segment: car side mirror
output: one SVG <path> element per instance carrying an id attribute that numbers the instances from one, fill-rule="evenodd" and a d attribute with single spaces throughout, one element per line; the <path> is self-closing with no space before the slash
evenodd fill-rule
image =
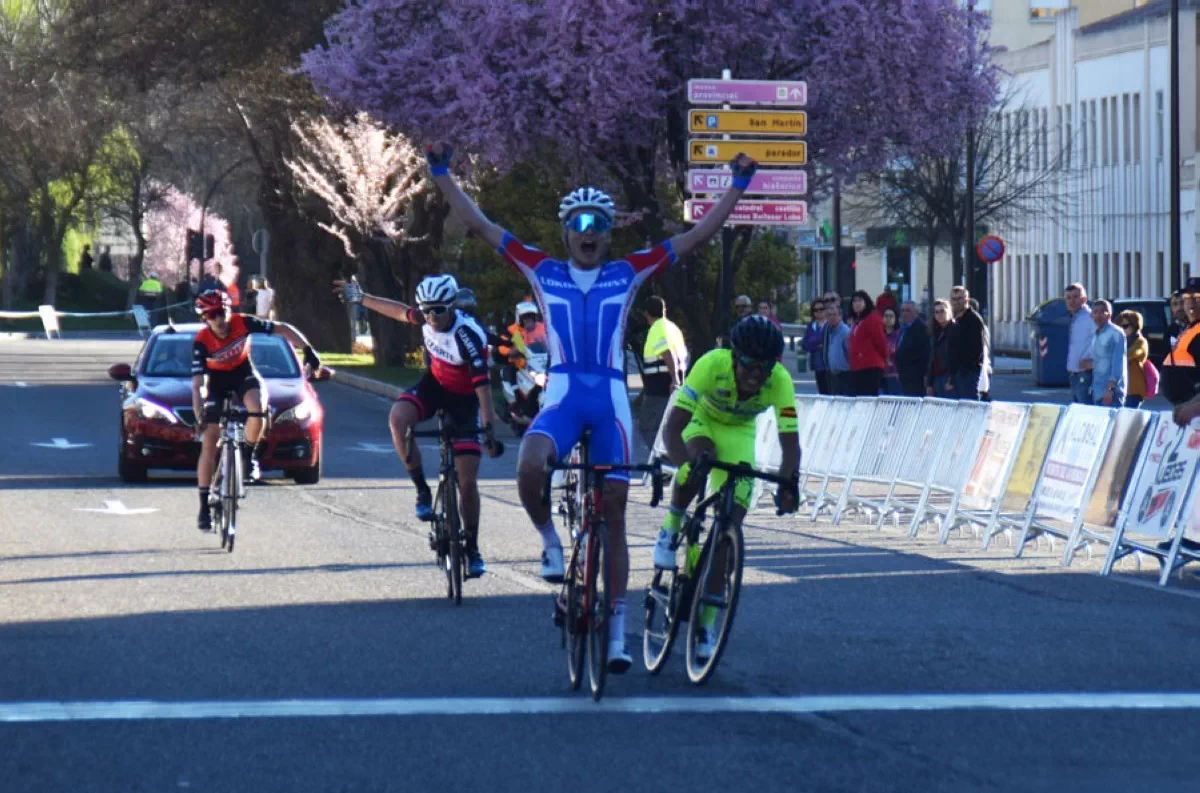
<path id="1" fill-rule="evenodd" d="M 108 369 L 108 373 L 109 377 L 115 380 L 123 382 L 129 382 L 135 379 L 133 375 L 129 364 L 122 363 L 115 364 Z"/>

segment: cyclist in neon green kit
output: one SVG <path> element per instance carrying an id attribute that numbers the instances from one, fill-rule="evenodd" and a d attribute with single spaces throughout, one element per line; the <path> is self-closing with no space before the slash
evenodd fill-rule
<path id="1" fill-rule="evenodd" d="M 782 454 L 779 476 L 791 479 L 792 488 L 781 488 L 776 498 L 780 510 L 792 513 L 797 507 L 800 451 L 793 381 L 786 369 L 776 361 L 783 352 L 782 332 L 764 316 L 749 316 L 740 321 L 731 332 L 732 349 L 716 349 L 701 357 L 687 377 L 664 426 L 663 437 L 669 459 L 678 468 L 669 512 L 654 548 L 654 565 L 665 570 L 675 567 L 678 539 L 686 509 L 703 484 L 688 477 L 694 461 L 705 452 L 721 462 L 755 464 L 756 415 L 766 410 L 775 409 Z M 697 645 L 697 657 L 704 661 L 711 655 L 717 607 L 705 605 L 700 613 L 704 630 Z M 734 519 L 740 525 L 749 506 L 753 483 L 745 479 L 737 485 Z M 714 470 L 709 473 L 712 490 L 719 488 L 726 478 L 725 471 Z M 718 560 L 718 572 L 723 574 L 724 560 Z"/>

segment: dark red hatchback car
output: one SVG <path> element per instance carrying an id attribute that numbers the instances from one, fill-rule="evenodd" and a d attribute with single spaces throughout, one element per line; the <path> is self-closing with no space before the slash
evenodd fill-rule
<path id="1" fill-rule="evenodd" d="M 109 369 L 109 376 L 120 382 L 121 413 L 117 471 L 124 482 L 144 481 L 149 469 L 196 470 L 201 445 L 193 437 L 194 413 L 191 400 L 191 356 L 193 337 L 202 328 L 198 323 L 155 327 L 132 366 L 118 363 Z M 258 372 L 264 378 L 273 417 L 261 463 L 262 471 L 281 470 L 300 484 L 314 484 L 321 478 L 323 411 L 316 391 L 305 377 L 299 358 L 284 338 L 274 335 L 255 335 L 251 343 L 251 357 Z"/>

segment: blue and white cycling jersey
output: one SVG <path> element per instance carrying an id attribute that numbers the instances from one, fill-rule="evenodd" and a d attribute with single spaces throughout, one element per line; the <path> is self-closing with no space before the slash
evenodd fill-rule
<path id="1" fill-rule="evenodd" d="M 628 464 L 632 425 L 625 385 L 623 333 L 628 314 L 639 287 L 656 272 L 677 260 L 669 241 L 589 271 L 574 270 L 564 261 L 553 259 L 544 252 L 524 245 L 507 232 L 498 251 L 527 278 L 544 317 L 550 356 L 551 375 L 546 390 L 543 407 L 527 432 L 551 437 L 560 458 L 570 452 L 586 427 L 591 430 L 591 460 L 598 464 Z M 612 474 L 614 478 L 628 479 L 627 475 Z"/>

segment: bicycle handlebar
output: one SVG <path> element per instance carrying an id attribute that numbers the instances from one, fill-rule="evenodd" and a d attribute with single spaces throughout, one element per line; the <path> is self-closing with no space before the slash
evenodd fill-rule
<path id="1" fill-rule="evenodd" d="M 662 467 L 662 458 L 656 458 L 652 464 L 599 464 L 561 463 L 551 460 L 547 461 L 547 475 L 543 486 L 542 503 L 547 506 L 550 502 L 551 480 L 549 474 L 556 470 L 567 470 L 590 471 L 596 473 L 605 472 L 622 471 L 651 474 L 652 490 L 651 507 L 656 507 L 661 501 L 663 494 L 663 487 L 661 479 Z"/>
<path id="2" fill-rule="evenodd" d="M 794 484 L 791 479 L 759 470 L 745 463 L 729 464 L 716 459 L 707 454 L 702 454 L 693 465 L 691 473 L 703 472 L 708 469 L 716 469 L 724 471 L 734 478 L 755 478 L 784 486 L 790 487 Z"/>

